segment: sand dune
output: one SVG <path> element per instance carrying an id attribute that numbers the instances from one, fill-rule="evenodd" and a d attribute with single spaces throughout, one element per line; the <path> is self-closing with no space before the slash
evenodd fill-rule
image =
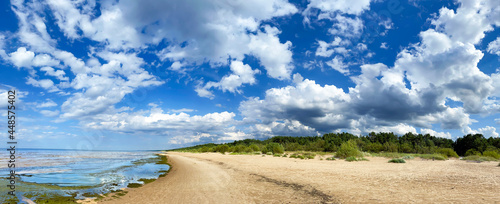
<path id="1" fill-rule="evenodd" d="M 173 167 L 169 175 L 154 182 L 137 189 L 128 189 L 128 193 L 120 198 L 106 201 L 101 203 L 286 203 L 500 203 L 500 169 L 497 162 L 473 163 L 458 160 L 436 161 L 426 161 L 419 159 L 410 160 L 404 164 L 397 164 L 387 163 L 388 159 L 376 157 L 369 157 L 370 161 L 356 162 L 348 162 L 341 160 L 332 161 L 306 160 L 255 155 L 223 155 L 215 153 L 205 153 L 201 154 L 168 152 L 169 161 Z"/>

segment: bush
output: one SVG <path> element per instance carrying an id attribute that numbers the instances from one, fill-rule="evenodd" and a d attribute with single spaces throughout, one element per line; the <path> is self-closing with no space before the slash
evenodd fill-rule
<path id="1" fill-rule="evenodd" d="M 259 150 L 261 150 L 262 154 L 267 154 L 268 153 L 268 149 L 265 147 L 263 147 Z"/>
<path id="2" fill-rule="evenodd" d="M 406 163 L 404 159 L 392 159 L 387 162 L 391 163 Z"/>
<path id="3" fill-rule="evenodd" d="M 273 155 L 272 152 L 267 152 L 266 155 Z"/>
<path id="4" fill-rule="evenodd" d="M 450 148 L 441 148 L 437 150 L 437 153 L 444 155 L 446 155 L 448 157 L 452 157 L 459 158 L 458 154 L 452 149 Z"/>
<path id="5" fill-rule="evenodd" d="M 298 155 L 297 158 L 304 159 L 306 158 L 302 155 Z"/>
<path id="6" fill-rule="evenodd" d="M 360 152 L 356 143 L 354 140 L 349 140 L 349 141 L 342 143 L 339 149 L 336 153 L 336 157 L 342 158 L 355 157 L 361 157 L 362 155 L 362 153 Z"/>
<path id="7" fill-rule="evenodd" d="M 281 144 L 275 143 L 269 143 L 267 146 L 268 151 L 270 151 L 274 154 L 283 154 L 284 152 L 284 148 Z"/>
<path id="8" fill-rule="evenodd" d="M 248 147 L 251 148 L 252 151 L 260 151 L 260 149 L 257 145 L 253 144 Z"/>
<path id="9" fill-rule="evenodd" d="M 481 156 L 481 153 L 478 151 L 474 149 L 470 149 L 466 151 L 465 156 L 471 156 L 475 155 L 477 156 Z"/>
<path id="10" fill-rule="evenodd" d="M 356 157 L 352 156 L 350 157 L 348 157 L 344 160 L 349 162 L 356 161 L 357 161 Z"/>
<path id="11" fill-rule="evenodd" d="M 483 152 L 483 156 L 487 157 L 491 157 L 496 159 L 500 159 L 500 154 L 499 154 L 495 151 L 494 151 L 488 150 L 490 151 L 485 151 Z"/>
<path id="12" fill-rule="evenodd" d="M 239 153 L 243 152 L 247 152 L 246 151 L 247 148 L 243 145 L 238 145 L 234 147 L 234 151 L 233 152 Z"/>
<path id="13" fill-rule="evenodd" d="M 325 159 L 328 160 L 332 160 L 332 161 L 337 159 L 333 158 L 335 157 L 329 157 Z"/>
<path id="14" fill-rule="evenodd" d="M 224 145 L 220 145 L 216 147 L 216 151 L 221 153 L 224 154 L 226 153 L 224 152 L 228 152 L 229 148 L 229 146 L 225 144 Z"/>

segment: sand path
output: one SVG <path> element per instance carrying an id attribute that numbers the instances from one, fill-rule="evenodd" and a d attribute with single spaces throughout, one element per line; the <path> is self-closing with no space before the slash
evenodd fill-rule
<path id="1" fill-rule="evenodd" d="M 202 154 L 182 153 L 168 153 L 169 161 L 173 167 L 169 175 L 154 182 L 137 189 L 128 189 L 128 194 L 118 199 L 102 202 L 106 203 L 500 203 L 500 167 L 496 167 L 498 162 L 472 163 L 454 159 L 445 161 L 426 161 L 419 159 L 410 160 L 405 164 L 395 164 L 387 163 L 388 159 L 377 157 L 369 157 L 370 161 L 360 162 L 346 162 L 342 160 L 330 161 L 321 161 L 317 158 L 313 160 L 304 160 L 255 155 L 223 155 L 215 153 Z"/>

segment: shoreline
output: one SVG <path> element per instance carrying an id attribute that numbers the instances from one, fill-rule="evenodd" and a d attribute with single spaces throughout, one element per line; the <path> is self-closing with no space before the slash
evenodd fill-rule
<path id="1" fill-rule="evenodd" d="M 98 203 L 135 203 L 139 201 L 147 203 L 401 203 L 405 202 L 420 203 L 450 202 L 457 203 L 496 203 L 500 198 L 496 190 L 500 188 L 500 169 L 495 162 L 472 163 L 455 159 L 440 161 L 413 159 L 404 164 L 387 163 L 389 159 L 380 157 L 366 157 L 371 161 L 349 162 L 341 160 L 331 161 L 316 159 L 303 160 L 280 157 L 253 155 L 223 155 L 219 153 L 189 153 L 169 152 L 166 154 L 171 165 L 171 172 L 166 176 L 139 188 L 127 189 L 127 194 L 111 200 L 105 200 Z"/>

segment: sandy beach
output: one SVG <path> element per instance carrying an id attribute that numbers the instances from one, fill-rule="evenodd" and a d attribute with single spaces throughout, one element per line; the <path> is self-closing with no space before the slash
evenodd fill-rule
<path id="1" fill-rule="evenodd" d="M 428 161 L 417 158 L 410 160 L 403 164 L 386 163 L 390 159 L 379 157 L 367 157 L 371 161 L 351 162 L 340 160 L 331 161 L 319 160 L 319 156 L 312 160 L 304 160 L 278 157 L 254 155 L 224 155 L 216 153 L 204 153 L 200 154 L 169 152 L 168 156 L 172 169 L 168 175 L 142 187 L 133 189 L 127 189 L 127 194 L 118 198 L 106 199 L 100 203 L 253 203 L 500 203 L 500 169 L 497 162 L 474 163 L 453 159 L 445 161 Z"/>

